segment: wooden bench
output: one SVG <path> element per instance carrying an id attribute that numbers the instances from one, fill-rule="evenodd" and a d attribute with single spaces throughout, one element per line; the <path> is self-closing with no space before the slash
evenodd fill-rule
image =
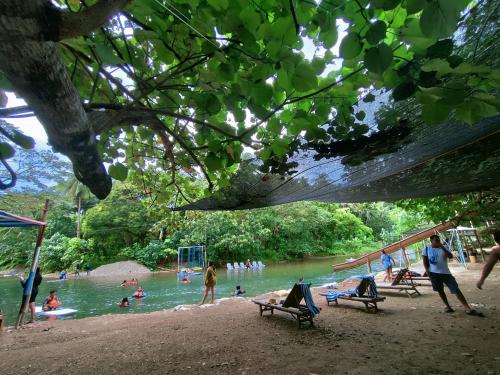
<path id="1" fill-rule="evenodd" d="M 253 300 L 251 301 L 259 306 L 260 316 L 263 316 L 263 312 L 270 311 L 271 315 L 274 315 L 274 309 L 288 313 L 295 319 L 298 321 L 299 328 L 301 327 L 303 322 L 308 321 L 312 327 L 313 325 L 314 327 L 313 316 L 309 310 L 306 305 L 300 305 L 300 308 L 288 307 L 284 307 L 280 304 L 271 304 L 263 301 Z"/>
<path id="2" fill-rule="evenodd" d="M 346 296 L 339 296 L 333 301 L 329 301 L 328 298 L 327 299 L 327 303 L 329 306 L 331 302 L 335 302 L 335 305 L 338 305 L 338 299 L 360 302 L 364 304 L 367 312 L 372 312 L 377 313 L 378 311 L 378 307 L 376 303 L 385 301 L 386 297 L 381 297 L 379 296 L 374 298 L 368 297 Z M 321 295 L 327 297 L 327 293 L 318 293 Z"/>
<path id="3" fill-rule="evenodd" d="M 417 294 L 417 295 L 421 295 L 421 293 L 417 290 L 416 285 L 412 284 L 412 285 L 405 284 L 395 285 L 391 285 L 377 284 L 377 290 L 382 290 L 397 291 L 406 293 L 410 298 Z"/>

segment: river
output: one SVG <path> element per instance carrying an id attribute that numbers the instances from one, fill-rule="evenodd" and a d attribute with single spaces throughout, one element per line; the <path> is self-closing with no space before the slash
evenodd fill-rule
<path id="1" fill-rule="evenodd" d="M 140 276 L 139 283 L 147 293 L 147 297 L 140 301 L 130 298 L 135 289 L 131 287 L 125 288 L 118 286 L 124 278 L 91 278 L 69 279 L 64 281 L 52 280 L 44 280 L 39 289 L 37 304 L 41 303 L 51 289 L 56 289 L 64 307 L 79 310 L 71 318 L 81 318 L 106 314 L 137 313 L 154 311 L 171 308 L 183 304 L 191 304 L 199 302 L 204 289 L 203 276 L 192 277 L 192 282 L 188 284 L 182 284 L 173 272 L 163 272 Z M 252 297 L 270 291 L 289 289 L 300 277 L 304 277 L 305 281 L 313 286 L 319 286 L 327 283 L 338 282 L 366 270 L 366 268 L 349 270 L 333 273 L 332 264 L 344 261 L 345 257 L 332 258 L 271 264 L 260 270 L 238 271 L 227 271 L 223 267 L 217 270 L 216 298 L 230 297 L 236 285 L 240 285 L 242 289 L 246 290 L 246 297 Z M 12 325 L 15 321 L 20 304 L 22 290 L 19 281 L 15 278 L 0 278 L 0 308 L 4 313 L 7 325 Z M 131 304 L 129 308 L 119 308 L 118 304 L 123 297 L 129 297 Z M 372 267 L 373 271 L 377 271 L 382 266 L 375 261 Z"/>

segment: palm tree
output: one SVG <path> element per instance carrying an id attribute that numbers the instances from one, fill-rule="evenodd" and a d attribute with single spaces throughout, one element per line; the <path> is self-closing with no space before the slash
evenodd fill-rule
<path id="1" fill-rule="evenodd" d="M 81 237 L 81 223 L 82 205 L 82 201 L 90 200 L 93 196 L 88 187 L 83 184 L 73 176 L 67 181 L 63 184 L 64 194 L 72 199 L 76 204 L 77 212 L 76 235 L 77 239 Z"/>

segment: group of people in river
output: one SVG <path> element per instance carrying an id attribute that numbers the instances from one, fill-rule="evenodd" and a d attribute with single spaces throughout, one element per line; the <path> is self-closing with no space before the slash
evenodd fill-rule
<path id="1" fill-rule="evenodd" d="M 468 304 L 455 279 L 448 268 L 448 260 L 454 258 L 451 250 L 441 243 L 439 236 L 433 234 L 430 238 L 430 245 L 425 247 L 422 252 L 422 257 L 425 271 L 431 282 L 434 291 L 438 293 L 446 308 L 446 312 L 450 313 L 454 312 L 448 302 L 444 289 L 446 284 L 451 294 L 455 294 L 464 307 L 467 314 L 483 316 L 480 312 L 476 311 Z M 492 249 L 488 260 L 485 264 L 480 278 L 476 285 L 478 289 L 482 289 L 485 281 L 495 265 L 500 259 L 500 230 L 496 230 L 493 235 L 496 244 Z M 216 269 L 214 262 L 210 261 L 204 277 L 205 290 L 199 305 L 204 304 L 210 292 L 210 303 L 213 304 L 215 300 L 215 287 L 217 283 Z M 29 323 L 35 321 L 35 302 L 42 279 L 41 270 L 37 267 L 33 280 L 31 293 L 28 303 L 30 311 Z M 52 289 L 42 305 L 42 311 L 51 311 L 57 309 L 62 305 L 56 291 Z M 384 281 L 392 282 L 392 268 L 395 263 L 394 259 L 384 251 L 381 251 L 381 262 L 386 272 Z M 132 296 L 140 301 L 146 294 L 135 277 L 130 280 L 125 280 L 121 283 L 120 287 L 139 286 Z M 246 293 L 238 285 L 232 295 L 239 296 Z M 130 306 L 127 296 L 119 304 L 120 308 Z M 21 285 L 24 289 L 28 281 L 19 276 Z M 27 296 L 23 294 L 21 310 L 26 302 Z"/>

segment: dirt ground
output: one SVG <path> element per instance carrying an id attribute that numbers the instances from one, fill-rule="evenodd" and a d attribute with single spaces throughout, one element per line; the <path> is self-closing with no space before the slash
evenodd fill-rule
<path id="1" fill-rule="evenodd" d="M 449 374 L 500 374 L 500 269 L 498 265 L 480 292 L 474 287 L 479 275 L 480 264 L 468 272 L 455 267 L 453 271 L 465 295 L 487 317 L 481 318 L 466 315 L 454 297 L 450 299 L 457 312 L 446 315 L 437 295 L 427 287 L 420 287 L 423 296 L 412 298 L 401 295 L 389 295 L 378 315 L 364 312 L 363 305 L 344 301 L 337 307 L 327 306 L 326 301 L 315 293 L 315 301 L 322 309 L 313 328 L 299 329 L 296 322 L 289 316 L 279 312 L 272 316 L 259 317 L 257 306 L 245 299 L 224 301 L 218 305 L 186 311 L 162 311 L 148 314 L 126 315 L 113 315 L 75 320 L 40 322 L 18 331 L 4 330 L 0 337 L 0 370 L 1 374 L 161 374 L 198 374 L 202 373 L 227 374 Z"/>

